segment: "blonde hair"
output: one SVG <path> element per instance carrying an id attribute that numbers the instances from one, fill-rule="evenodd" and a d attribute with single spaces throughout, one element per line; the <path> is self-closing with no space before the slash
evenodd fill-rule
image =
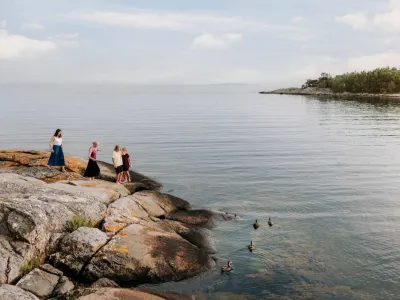
<path id="1" fill-rule="evenodd" d="M 116 145 L 114 149 L 114 151 L 120 150 L 120 146 L 118 145 Z"/>
<path id="2" fill-rule="evenodd" d="M 127 149 L 128 148 L 124 147 L 123 146 L 122 151 L 127 151 Z"/>
<path id="3" fill-rule="evenodd" d="M 94 147 L 95 145 L 98 146 L 99 144 L 99 142 L 97 141 L 93 141 L 92 144 Z"/>

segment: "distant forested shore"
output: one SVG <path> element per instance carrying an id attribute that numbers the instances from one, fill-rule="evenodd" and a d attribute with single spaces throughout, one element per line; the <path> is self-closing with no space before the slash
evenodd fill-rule
<path id="1" fill-rule="evenodd" d="M 400 97 L 400 70 L 396 68 L 388 68 L 378 68 L 371 71 L 353 72 L 335 76 L 332 76 L 328 73 L 322 73 L 320 77 L 316 79 L 308 79 L 301 88 L 290 88 L 280 89 L 268 92 L 263 91 L 262 94 L 288 94 L 311 95 L 336 95 L 345 94 L 343 95 L 354 94 L 360 96 L 391 96 Z"/>

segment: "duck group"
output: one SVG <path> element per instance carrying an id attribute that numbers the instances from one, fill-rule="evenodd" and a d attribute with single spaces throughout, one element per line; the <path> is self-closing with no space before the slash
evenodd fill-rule
<path id="1" fill-rule="evenodd" d="M 221 272 L 222 273 L 226 273 L 230 272 L 233 268 L 232 267 L 232 261 L 229 260 L 226 266 L 222 267 Z M 255 245 L 254 245 L 253 241 L 251 241 L 249 246 L 248 247 L 249 251 L 251 252 L 255 249 Z M 255 220 L 255 224 L 254 222 L 253 227 L 256 231 L 260 226 L 260 223 L 259 225 L 258 220 Z M 267 224 L 271 227 L 273 226 L 273 222 L 272 222 L 271 218 L 269 218 Z"/>

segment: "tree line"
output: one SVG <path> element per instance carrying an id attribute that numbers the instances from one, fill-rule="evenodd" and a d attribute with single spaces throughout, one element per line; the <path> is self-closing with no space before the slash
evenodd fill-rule
<path id="1" fill-rule="evenodd" d="M 329 88 L 335 93 L 344 93 L 342 92 L 357 93 L 384 94 L 389 93 L 400 93 L 400 70 L 396 68 L 380 68 L 370 71 L 355 72 L 334 76 L 334 77 L 327 73 L 322 73 L 318 79 L 308 79 L 302 87 L 303 89 L 308 87 Z"/>

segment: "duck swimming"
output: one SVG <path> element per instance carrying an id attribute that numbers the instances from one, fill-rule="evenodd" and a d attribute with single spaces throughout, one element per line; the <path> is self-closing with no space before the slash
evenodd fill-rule
<path id="1" fill-rule="evenodd" d="M 271 228 L 273 225 L 273 221 L 272 223 L 271 218 L 269 218 L 268 223 L 268 224 Z"/>
<path id="2" fill-rule="evenodd" d="M 256 220 L 254 224 L 253 225 L 254 229 L 258 229 L 260 225 L 259 224 L 257 220 Z"/>
<path id="3" fill-rule="evenodd" d="M 254 251 L 255 247 L 255 246 L 251 240 L 250 246 L 249 244 L 248 248 L 250 251 L 251 253 L 253 249 Z"/>
<path id="4" fill-rule="evenodd" d="M 223 273 L 225 272 L 229 272 L 233 269 L 231 265 L 232 263 L 232 261 L 228 261 L 228 264 L 226 266 L 222 267 L 221 272 Z"/>

